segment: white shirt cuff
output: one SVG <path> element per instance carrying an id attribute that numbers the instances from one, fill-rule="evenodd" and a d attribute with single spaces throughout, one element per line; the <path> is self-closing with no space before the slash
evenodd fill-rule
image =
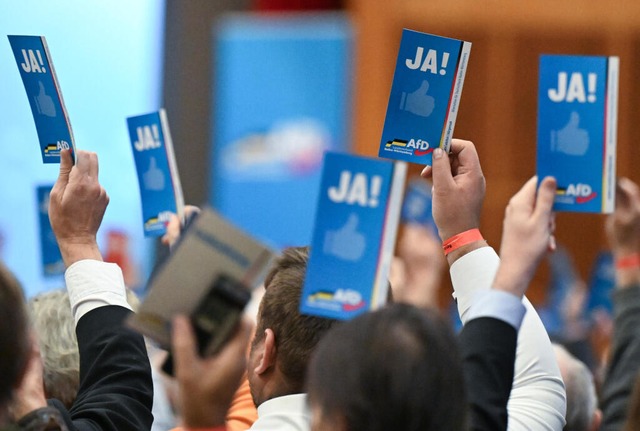
<path id="1" fill-rule="evenodd" d="M 76 325 L 82 316 L 96 308 L 109 305 L 116 305 L 131 309 L 126 299 L 126 290 L 121 268 L 116 264 L 87 259 L 75 262 L 65 271 L 65 280 Z"/>
<path id="2" fill-rule="evenodd" d="M 526 308 L 518 296 L 505 292 L 497 290 L 482 290 L 475 293 L 473 303 L 469 308 L 467 312 L 467 322 L 474 319 L 484 317 L 489 317 L 504 321 L 519 331 L 523 319 L 526 312 Z"/>
<path id="3" fill-rule="evenodd" d="M 453 296 L 456 300 L 460 318 L 464 325 L 469 319 L 468 311 L 474 301 L 474 293 L 479 290 L 490 290 L 492 286 L 500 261 L 499 257 L 492 247 L 482 247 L 468 253 L 461 257 L 452 264 L 450 268 L 450 273 L 454 291 Z"/>

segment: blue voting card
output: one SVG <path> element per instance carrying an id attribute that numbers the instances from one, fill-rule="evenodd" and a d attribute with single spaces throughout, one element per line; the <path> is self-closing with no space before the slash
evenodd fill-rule
<path id="1" fill-rule="evenodd" d="M 58 276 L 64 273 L 65 267 L 55 235 L 50 224 L 48 213 L 50 192 L 54 184 L 38 186 L 36 190 L 37 194 L 38 214 L 40 238 L 41 254 L 42 269 L 44 277 Z"/>
<path id="2" fill-rule="evenodd" d="M 557 180 L 558 188 L 553 208 L 558 211 L 609 213 L 613 211 L 615 195 L 615 171 L 619 59 L 616 57 L 574 56 L 544 55 L 540 59 L 538 103 L 537 154 L 537 177 L 553 176 Z"/>
<path id="3" fill-rule="evenodd" d="M 166 224 L 169 220 L 172 213 L 178 215 L 182 220 L 184 209 L 184 201 L 167 120 L 164 110 L 148 114 L 127 118 L 128 128 L 138 176 L 142 207 L 144 230 L 145 236 L 159 236 L 164 234 L 166 230 Z"/>
<path id="4" fill-rule="evenodd" d="M 61 149 L 71 149 L 75 159 L 75 144 L 72 130 L 45 38 L 41 36 L 8 36 L 23 83 L 28 97 L 35 123 L 40 144 L 43 163 L 59 163 Z"/>
<path id="5" fill-rule="evenodd" d="M 454 128 L 471 46 L 469 42 L 432 35 L 404 29 L 400 46 L 378 155 L 381 157 L 407 161 L 419 164 L 431 165 L 431 152 L 439 146 L 448 152 Z"/>
<path id="6" fill-rule="evenodd" d="M 422 178 L 414 178 L 409 183 L 406 190 L 401 213 L 401 220 L 403 223 L 418 224 L 430 229 L 437 234 L 437 230 L 432 213 L 432 205 L 431 182 Z"/>
<path id="7" fill-rule="evenodd" d="M 319 199 L 310 255 L 300 307 L 301 313 L 339 319 L 349 319 L 361 313 L 378 307 L 386 302 L 388 283 L 387 278 L 397 230 L 407 163 L 397 163 L 337 153 L 325 153 Z"/>

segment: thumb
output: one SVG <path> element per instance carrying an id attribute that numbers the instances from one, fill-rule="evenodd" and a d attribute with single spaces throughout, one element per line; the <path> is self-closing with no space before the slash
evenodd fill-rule
<path id="1" fill-rule="evenodd" d="M 73 166 L 73 162 L 70 150 L 64 150 L 60 151 L 60 167 L 59 176 L 56 185 L 64 188 L 69 181 L 69 177 Z"/>
<path id="2" fill-rule="evenodd" d="M 433 190 L 437 193 L 441 190 L 447 190 L 452 187 L 453 180 L 450 162 L 449 158 L 442 148 L 436 148 L 432 154 L 432 174 Z"/>
<path id="3" fill-rule="evenodd" d="M 429 88 L 429 84 L 427 80 L 423 80 L 420 86 L 414 93 L 419 94 L 426 94 Z"/>
<path id="4" fill-rule="evenodd" d="M 545 177 L 538 189 L 534 212 L 536 216 L 550 217 L 556 193 L 556 180 L 552 177 Z"/>
<path id="5" fill-rule="evenodd" d="M 40 95 L 45 95 L 45 93 L 44 84 L 40 81 L 39 80 L 39 85 Z"/>
<path id="6" fill-rule="evenodd" d="M 172 329 L 172 349 L 174 358 L 175 374 L 177 379 L 185 378 L 189 375 L 190 371 L 195 370 L 195 365 L 198 359 L 197 346 L 194 333 L 189 320 L 186 316 L 180 316 L 174 317 Z"/>
<path id="7" fill-rule="evenodd" d="M 150 170 L 155 169 L 156 169 L 156 161 L 155 157 L 151 157 L 150 159 L 150 163 L 149 168 Z"/>
<path id="8" fill-rule="evenodd" d="M 356 215 L 352 213 L 349 217 L 343 228 L 343 230 L 351 231 L 355 231 L 358 225 L 359 220 L 358 219 L 357 215 Z"/>

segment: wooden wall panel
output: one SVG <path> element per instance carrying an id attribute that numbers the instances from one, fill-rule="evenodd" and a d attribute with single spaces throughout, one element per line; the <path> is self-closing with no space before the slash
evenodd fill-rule
<path id="1" fill-rule="evenodd" d="M 540 54 L 555 53 L 594 55 L 619 55 L 621 60 L 618 143 L 618 172 L 640 182 L 640 151 L 635 148 L 640 134 L 637 124 L 640 118 L 640 36 L 640 3 L 630 0 L 617 1 L 614 8 L 610 3 L 591 0 L 521 2 L 457 0 L 445 2 L 429 2 L 422 0 L 405 0 L 394 2 L 375 0 L 351 0 L 346 3 L 357 30 L 355 76 L 354 134 L 356 151 L 370 156 L 377 153 L 402 27 L 471 41 L 473 45 L 458 117 L 455 136 L 473 140 L 477 146 L 487 182 L 487 193 L 482 220 L 482 231 L 492 245 L 499 246 L 504 209 L 509 199 L 535 171 L 535 158 L 538 64 Z M 557 217 L 557 237 L 573 254 L 581 275 L 586 278 L 597 252 L 607 246 L 603 230 L 605 216 L 563 213 Z M 531 293 L 535 303 L 544 300 L 548 269 L 543 265 L 536 278 Z M 414 165 L 410 171 L 417 174 L 422 168 Z"/>

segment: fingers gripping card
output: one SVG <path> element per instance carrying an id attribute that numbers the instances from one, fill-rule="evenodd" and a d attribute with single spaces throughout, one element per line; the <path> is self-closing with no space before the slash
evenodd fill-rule
<path id="1" fill-rule="evenodd" d="M 436 36 L 404 29 L 394 75 L 378 157 L 402 160 L 420 164 L 431 164 L 431 153 L 437 146 L 448 152 L 453 133 L 469 55 L 471 46 L 470 42 Z"/>

